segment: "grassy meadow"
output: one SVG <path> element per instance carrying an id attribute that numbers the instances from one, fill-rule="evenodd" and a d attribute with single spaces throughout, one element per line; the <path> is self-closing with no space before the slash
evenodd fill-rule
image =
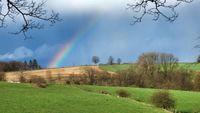
<path id="1" fill-rule="evenodd" d="M 150 98 L 155 91 L 159 91 L 159 89 L 141 88 L 123 87 L 116 87 L 98 86 L 79 86 L 80 88 L 93 92 L 108 91 L 111 95 L 116 96 L 118 95 L 116 94 L 117 90 L 122 89 L 126 90 L 131 94 L 130 99 L 135 100 L 146 103 L 151 104 L 150 99 Z M 185 113 L 189 113 L 200 112 L 200 92 L 186 91 L 174 90 L 170 90 L 170 92 L 175 99 L 177 103 L 176 104 L 176 111 L 180 111 Z"/>
<path id="2" fill-rule="evenodd" d="M 130 67 L 130 65 L 133 65 L 131 64 L 119 64 L 121 65 L 116 64 L 114 65 L 100 65 L 100 68 L 107 71 L 116 72 L 120 70 L 122 70 L 126 69 Z"/>
<path id="3" fill-rule="evenodd" d="M 128 68 L 132 65 L 133 66 L 136 64 L 119 64 L 121 65 L 116 64 L 114 65 L 100 65 L 100 68 L 107 71 L 116 72 L 120 70 L 123 70 Z M 188 69 L 194 71 L 200 71 L 200 63 L 180 63 L 178 64 L 180 68 Z"/>
<path id="4" fill-rule="evenodd" d="M 76 85 L 51 85 L 43 89 L 34 87 L 29 84 L 13 84 L 2 82 L 0 82 L 0 112 L 5 113 L 164 113 L 168 111 L 154 107 L 150 102 L 150 98 L 152 94 L 157 90 L 155 89 L 143 88 L 121 87 L 96 86 L 82 85 L 74 86 Z M 170 92 L 176 100 L 177 102 L 176 110 L 189 113 L 200 112 L 200 92 L 170 90 Z M 120 89 L 125 89 L 132 95 L 128 98 L 119 98 L 115 92 Z M 110 92 L 110 95 L 105 95 L 98 92 L 105 91 Z"/>
<path id="5" fill-rule="evenodd" d="M 107 95 L 105 95 L 93 92 L 89 92 L 75 86 L 53 85 L 51 85 L 44 89 L 40 88 L 33 87 L 29 84 L 12 84 L 8 83 L 0 82 L 0 112 L 3 113 L 166 113 L 167 111 L 155 107 L 149 104 L 147 104 L 141 103 L 132 99 L 129 99 L 119 98 L 115 96 Z"/>

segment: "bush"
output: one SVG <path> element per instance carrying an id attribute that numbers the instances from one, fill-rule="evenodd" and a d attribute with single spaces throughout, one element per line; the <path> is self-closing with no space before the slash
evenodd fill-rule
<path id="1" fill-rule="evenodd" d="M 120 70 L 118 71 L 116 76 L 118 83 L 119 86 L 130 86 L 135 85 L 136 81 L 136 76 L 137 76 L 135 68 L 132 66 L 128 67 L 130 68 L 124 70 Z"/>
<path id="2" fill-rule="evenodd" d="M 107 95 L 111 95 L 108 91 L 102 90 L 98 92 L 101 94 Z"/>
<path id="3" fill-rule="evenodd" d="M 192 90 L 193 86 L 192 85 L 192 76 L 193 72 L 185 69 L 180 69 L 173 72 L 175 73 L 172 73 L 171 78 L 173 80 L 171 80 L 174 85 L 175 86 L 171 88 L 175 89 L 188 90 Z"/>
<path id="4" fill-rule="evenodd" d="M 66 85 L 70 85 L 72 83 L 68 80 L 66 80 L 65 83 Z"/>
<path id="5" fill-rule="evenodd" d="M 4 81 L 5 79 L 5 73 L 4 72 L 0 72 L 0 81 Z"/>
<path id="6" fill-rule="evenodd" d="M 130 93 L 127 91 L 123 89 L 121 89 L 117 91 L 117 95 L 120 97 L 124 97 L 125 98 L 130 97 Z"/>
<path id="7" fill-rule="evenodd" d="M 155 106 L 166 109 L 170 109 L 175 107 L 175 100 L 173 99 L 168 91 L 160 91 L 156 92 L 152 95 L 151 100 L 151 101 Z"/>
<path id="8" fill-rule="evenodd" d="M 74 84 L 78 85 L 83 84 L 87 84 L 88 82 L 87 83 L 87 78 L 88 77 L 79 75 L 75 75 L 71 74 L 73 75 L 69 75 L 65 81 L 66 84 Z"/>
<path id="9" fill-rule="evenodd" d="M 22 74 L 19 78 L 19 82 L 22 83 L 26 83 L 28 81 L 26 79 Z"/>
<path id="10" fill-rule="evenodd" d="M 41 77 L 37 76 L 35 76 L 31 78 L 30 81 L 34 86 L 41 88 L 46 88 L 48 85 L 45 79 Z"/>
<path id="11" fill-rule="evenodd" d="M 112 84 L 111 79 L 111 74 L 106 71 L 100 71 L 102 72 L 97 72 L 95 77 L 95 81 L 96 85 L 101 85 L 108 86 L 106 85 Z"/>

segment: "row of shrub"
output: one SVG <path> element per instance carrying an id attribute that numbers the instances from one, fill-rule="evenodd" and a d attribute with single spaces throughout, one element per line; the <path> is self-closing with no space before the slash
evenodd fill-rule
<path id="1" fill-rule="evenodd" d="M 95 68 L 87 67 L 83 69 L 85 74 L 81 75 L 73 75 L 73 74 L 67 77 L 62 77 L 64 76 L 59 75 L 56 77 L 52 77 L 50 72 L 47 73 L 47 77 L 45 78 L 40 77 L 36 76 L 31 76 L 28 80 L 27 77 L 29 77 L 23 74 L 24 73 L 19 74 L 19 79 L 21 83 L 32 83 L 32 81 L 37 81 L 33 79 L 44 79 L 43 81 L 47 83 L 52 83 L 73 84 L 83 84 L 94 85 L 115 86 L 130 86 L 145 87 L 167 89 L 172 89 L 189 90 L 193 90 L 200 91 L 200 75 L 199 73 L 195 73 L 184 69 L 177 69 L 170 72 L 169 71 L 167 75 L 162 72 L 157 71 L 152 73 L 153 74 L 145 74 L 139 69 L 135 66 L 131 66 L 131 67 L 125 70 L 118 71 L 116 74 L 111 73 L 104 71 L 100 71 Z M 0 75 L 0 81 L 5 80 L 5 73 L 1 72 Z M 40 81 L 42 80 L 37 80 Z"/>
<path id="2" fill-rule="evenodd" d="M 19 75 L 19 82 L 22 83 L 31 83 L 34 87 L 45 88 L 48 86 L 48 83 L 46 79 L 40 76 L 32 76 L 28 78 L 30 79 L 28 79 L 24 76 L 23 75 Z"/>
<path id="3" fill-rule="evenodd" d="M 151 75 L 152 74 L 143 74 L 139 69 L 134 66 L 132 66 L 128 69 L 119 71 L 115 74 L 112 74 L 108 72 L 104 71 L 98 71 L 94 68 L 85 68 L 85 74 L 83 75 L 78 76 L 76 75 L 72 75 L 67 78 L 65 83 L 68 84 L 81 84 L 96 85 L 115 86 L 128 86 L 147 87 L 151 88 L 168 89 L 172 89 L 189 90 L 193 90 L 200 91 L 200 74 L 196 73 L 183 69 L 177 69 L 171 72 L 166 75 L 161 72 L 155 72 Z"/>
<path id="4" fill-rule="evenodd" d="M 140 87 L 145 87 L 167 89 L 171 89 L 190 90 L 200 90 L 200 75 L 197 73 L 192 72 L 184 69 L 177 69 L 165 75 L 161 72 L 155 72 L 152 74 L 144 74 L 139 71 L 136 69 L 131 69 L 130 67 L 130 69 L 119 71 L 116 77 L 118 77 L 118 85 L 123 86 L 132 86 L 132 85 Z"/>

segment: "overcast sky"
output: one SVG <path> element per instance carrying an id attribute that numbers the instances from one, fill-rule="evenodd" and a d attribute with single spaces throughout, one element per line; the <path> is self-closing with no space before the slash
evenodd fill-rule
<path id="1" fill-rule="evenodd" d="M 196 39 L 200 36 L 200 27 L 199 23 L 200 17 L 200 1 L 196 0 L 190 4 L 183 4 L 176 10 L 180 13 L 178 19 L 172 23 L 166 22 L 166 20 L 161 18 L 158 22 L 154 22 L 151 17 L 145 17 L 142 23 L 139 23 L 135 25 L 130 25 L 132 20 L 130 12 L 126 10 L 126 4 L 135 0 L 57 0 L 48 0 L 46 5 L 48 9 L 53 9 L 60 13 L 60 17 L 64 20 L 51 27 L 47 25 L 45 29 L 35 30 L 29 32 L 33 38 L 30 40 L 23 40 L 23 35 L 12 35 L 8 33 L 15 30 L 15 26 L 11 23 L 8 28 L 0 29 L 0 60 L 4 61 L 17 60 L 22 61 L 37 58 L 40 63 L 43 67 L 47 66 L 55 55 L 73 35 L 79 31 L 77 30 L 84 28 L 85 23 L 95 16 L 96 20 L 92 27 L 85 32 L 69 54 L 63 61 L 60 67 L 64 66 L 77 65 L 91 64 L 91 57 L 95 55 L 100 57 L 101 63 L 106 63 L 109 56 L 113 56 L 115 58 L 121 58 L 123 62 L 135 62 L 140 54 L 147 52 L 153 52 L 151 51 L 160 52 L 171 53 L 178 57 L 180 62 L 194 62 L 199 54 L 200 50 L 194 48 L 200 41 Z"/>

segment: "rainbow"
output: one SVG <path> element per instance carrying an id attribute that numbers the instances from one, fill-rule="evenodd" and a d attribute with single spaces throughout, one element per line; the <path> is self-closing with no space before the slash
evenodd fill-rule
<path id="1" fill-rule="evenodd" d="M 86 22 L 84 26 L 77 30 L 77 32 L 76 32 L 68 39 L 64 45 L 56 54 L 50 62 L 48 66 L 48 68 L 55 68 L 60 67 L 64 59 L 67 58 L 70 53 L 82 37 L 84 37 L 85 34 L 97 23 L 98 19 L 98 15 L 95 15 L 89 19 L 88 22 Z"/>

